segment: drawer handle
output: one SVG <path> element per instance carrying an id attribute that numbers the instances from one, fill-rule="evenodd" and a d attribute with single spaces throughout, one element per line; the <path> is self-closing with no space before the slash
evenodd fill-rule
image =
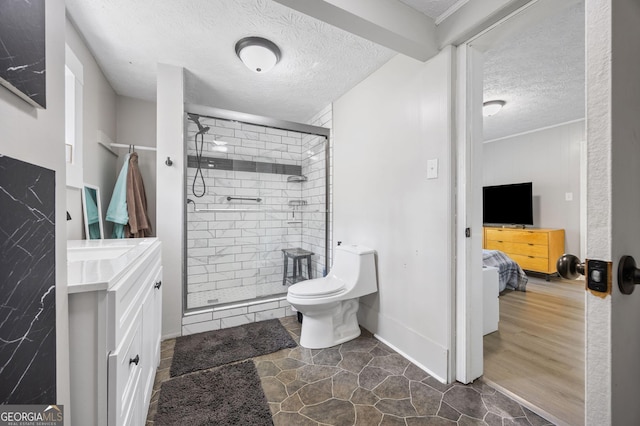
<path id="1" fill-rule="evenodd" d="M 160 289 L 161 285 L 162 285 L 162 281 L 161 280 L 159 281 L 154 284 L 154 288 L 156 289 Z"/>
<path id="2" fill-rule="evenodd" d="M 137 356 L 134 358 L 130 358 L 129 360 L 129 364 L 135 363 L 134 364 L 137 366 L 140 360 L 139 355 L 135 355 Z"/>

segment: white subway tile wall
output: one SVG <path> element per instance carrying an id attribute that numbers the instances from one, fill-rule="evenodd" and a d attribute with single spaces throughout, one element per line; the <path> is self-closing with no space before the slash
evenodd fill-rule
<path id="1" fill-rule="evenodd" d="M 251 302 L 243 303 L 242 306 L 231 306 L 223 308 L 211 308 L 203 312 L 188 314 L 183 317 L 182 335 L 186 335 L 215 330 L 231 327 L 248 323 L 289 316 L 294 314 L 284 295 L 273 299 L 262 302 Z"/>
<path id="2" fill-rule="evenodd" d="M 204 158 L 201 162 L 202 177 L 196 175 L 196 139 L 197 125 L 188 120 L 187 153 L 188 157 L 187 180 L 187 197 L 195 202 L 187 207 L 187 306 L 189 310 L 286 294 L 287 287 L 283 286 L 283 255 L 281 250 L 285 248 L 301 247 L 313 252 L 313 277 L 321 276 L 325 269 L 325 139 L 321 137 L 224 120 L 201 117 L 200 123 L 211 128 L 204 136 L 202 147 L 199 135 L 197 145 Z M 220 322 L 221 327 L 247 321 L 255 312 L 230 315 L 239 318 Z M 284 307 L 265 307 L 261 318 L 285 314 Z M 288 182 L 287 177 L 300 174 L 310 178 L 305 182 Z M 289 201 L 304 200 L 308 204 L 293 208 Z M 259 202 L 251 200 L 227 200 L 227 197 L 260 198 Z M 223 212 L 194 211 L 198 209 L 231 209 Z M 193 324 L 182 323 L 192 329 Z"/>
<path id="3" fill-rule="evenodd" d="M 295 314 L 286 300 L 286 287 L 282 287 L 283 259 L 281 247 L 300 247 L 313 252 L 312 263 L 313 277 L 320 277 L 330 269 L 332 254 L 332 170 L 327 170 L 324 149 L 324 138 L 203 117 L 200 123 L 211 128 L 204 138 L 203 156 L 223 160 L 242 160 L 261 164 L 235 164 L 241 168 L 264 168 L 266 163 L 301 166 L 298 173 L 307 176 L 308 180 L 302 183 L 287 182 L 287 174 L 266 173 L 217 169 L 214 163 L 206 163 L 202 169 L 207 188 L 206 194 L 201 198 L 194 197 L 191 192 L 195 168 L 187 167 L 187 192 L 198 208 L 229 208 L 273 210 L 268 212 L 193 212 L 193 204 L 188 207 L 187 233 L 188 237 L 188 305 L 190 309 L 201 307 L 203 309 L 184 316 L 182 333 L 185 335 Z M 329 248 L 326 268 L 324 240 L 325 235 L 325 174 L 329 172 Z M 332 106 L 329 105 L 309 121 L 309 124 L 332 129 Z M 195 156 L 195 123 L 188 122 L 188 156 Z M 261 197 L 261 203 L 246 201 L 227 201 L 226 196 Z M 289 206 L 289 200 L 303 199 L 309 204 L 294 211 Z M 332 166 L 333 145 L 329 146 L 329 166 Z M 196 194 L 203 190 L 201 182 L 195 182 Z M 229 306 L 209 307 L 214 304 L 237 302 Z M 264 301 L 252 300 L 266 297 Z"/>

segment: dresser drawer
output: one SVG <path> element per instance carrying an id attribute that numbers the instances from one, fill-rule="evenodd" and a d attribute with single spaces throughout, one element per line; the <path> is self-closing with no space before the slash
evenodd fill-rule
<path id="1" fill-rule="evenodd" d="M 517 243 L 505 241 L 487 241 L 485 248 L 491 250 L 499 250 L 509 255 L 515 254 L 538 257 L 546 257 L 548 254 L 548 247 L 545 245 L 537 245 L 525 243 Z"/>
<path id="2" fill-rule="evenodd" d="M 485 237 L 487 241 L 501 241 L 521 243 L 526 243 L 540 245 L 548 245 L 548 234 L 545 232 L 535 232 L 523 230 L 514 230 L 490 229 L 486 229 Z"/>
<path id="3" fill-rule="evenodd" d="M 517 262 L 520 267 L 525 270 L 537 271 L 542 272 L 548 272 L 549 261 L 548 258 L 532 257 L 524 255 L 520 255 L 512 254 L 514 255 L 509 255 L 513 260 Z"/>

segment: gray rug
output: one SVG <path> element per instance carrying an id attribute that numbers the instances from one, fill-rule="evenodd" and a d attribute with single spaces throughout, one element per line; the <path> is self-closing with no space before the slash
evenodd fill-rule
<path id="1" fill-rule="evenodd" d="M 295 342 L 277 319 L 253 323 L 236 327 L 191 335 L 177 338 L 170 372 L 171 378 L 187 373 L 211 368 L 233 362 L 271 353 L 286 348 L 296 347 Z"/>
<path id="2" fill-rule="evenodd" d="M 243 425 L 252 426 L 273 425 L 271 411 L 261 386 L 261 382 L 253 361 L 249 361 L 228 365 L 209 371 L 204 371 L 175 378 L 164 382 L 161 387 L 157 411 L 154 421 L 154 426 L 185 425 L 193 426 L 208 425 Z"/>

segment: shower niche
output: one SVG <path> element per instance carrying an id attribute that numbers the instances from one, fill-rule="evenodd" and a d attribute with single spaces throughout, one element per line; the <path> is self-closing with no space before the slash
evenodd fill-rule
<path id="1" fill-rule="evenodd" d="M 327 137 L 314 131 L 321 128 L 271 120 L 275 126 L 258 125 L 211 115 L 186 114 L 186 219 L 186 270 L 185 312 L 191 312 L 212 307 L 229 307 L 286 295 L 287 286 L 283 286 L 283 249 L 301 248 L 312 252 L 312 275 L 320 278 L 327 269 L 328 246 L 328 142 Z"/>

